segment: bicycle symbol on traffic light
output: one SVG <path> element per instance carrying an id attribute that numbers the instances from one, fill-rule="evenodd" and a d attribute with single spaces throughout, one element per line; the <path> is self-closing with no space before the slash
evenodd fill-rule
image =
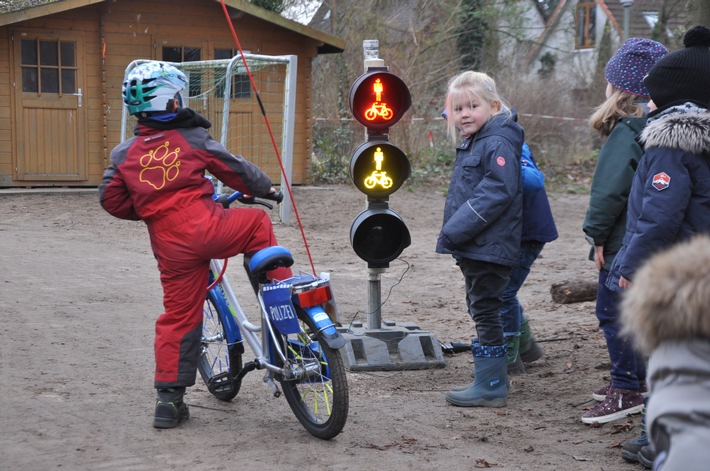
<path id="1" fill-rule="evenodd" d="M 373 172 L 369 177 L 364 180 L 364 186 L 368 189 L 372 189 L 378 185 L 384 189 L 389 189 L 393 184 L 393 180 L 385 174 L 387 172 Z"/>
<path id="2" fill-rule="evenodd" d="M 384 88 L 381 78 L 377 78 L 373 84 L 373 90 L 375 94 L 375 101 L 369 109 L 367 109 L 364 116 L 369 121 L 375 120 L 378 116 L 387 121 L 391 119 L 394 115 L 394 112 L 388 108 L 386 103 L 382 102 L 382 95 Z"/>
<path id="3" fill-rule="evenodd" d="M 385 120 L 390 120 L 394 115 L 392 111 L 387 107 L 386 103 L 373 103 L 372 107 L 368 109 L 365 113 L 365 118 L 370 121 L 375 120 L 378 116 Z"/>
<path id="4" fill-rule="evenodd" d="M 389 189 L 393 184 L 393 179 L 387 176 L 386 171 L 382 171 L 382 164 L 384 160 L 384 154 L 382 151 L 381 147 L 377 147 L 374 153 L 375 169 L 364 181 L 364 186 L 368 189 L 372 189 L 378 185 L 384 189 Z"/>

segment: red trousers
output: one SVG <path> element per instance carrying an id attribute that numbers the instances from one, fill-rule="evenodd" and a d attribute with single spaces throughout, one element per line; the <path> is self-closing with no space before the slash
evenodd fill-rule
<path id="1" fill-rule="evenodd" d="M 208 284 L 209 262 L 212 258 L 223 259 L 240 254 L 248 254 L 277 244 L 272 224 L 267 213 L 259 209 L 243 208 L 226 209 L 210 200 L 204 200 L 157 221 L 148 221 L 152 248 L 157 258 L 163 292 L 164 313 L 159 316 L 156 322 L 156 334 L 154 343 L 156 367 L 154 381 L 157 388 L 194 386 L 200 347 L 204 303 Z M 275 278 L 284 279 L 291 276 L 291 269 L 281 268 L 270 274 Z"/>

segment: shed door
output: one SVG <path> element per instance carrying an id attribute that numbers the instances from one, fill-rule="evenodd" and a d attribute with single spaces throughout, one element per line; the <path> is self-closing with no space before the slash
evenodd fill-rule
<path id="1" fill-rule="evenodd" d="M 79 181 L 87 179 L 86 132 L 82 77 L 84 68 L 84 54 L 80 35 L 69 32 L 46 33 L 38 32 L 16 31 L 12 34 L 14 45 L 15 105 L 16 180 L 64 181 Z"/>

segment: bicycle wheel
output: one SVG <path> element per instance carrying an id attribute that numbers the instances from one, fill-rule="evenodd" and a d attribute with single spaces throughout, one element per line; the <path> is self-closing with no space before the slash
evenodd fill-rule
<path id="1" fill-rule="evenodd" d="M 280 379 L 283 392 L 294 414 L 307 431 L 316 437 L 328 440 L 338 435 L 342 430 L 346 422 L 349 408 L 349 394 L 344 363 L 339 351 L 331 348 L 323 341 L 319 341 L 319 335 L 313 333 L 318 332 L 309 316 L 301 308 L 296 307 L 298 317 L 301 321 L 302 331 L 298 334 L 282 335 L 289 362 L 288 366 L 293 371 L 309 371 L 298 379 Z"/>
<path id="2" fill-rule="evenodd" d="M 229 347 L 222 322 L 212 293 L 210 291 L 206 297 L 203 310 L 203 317 L 202 336 L 198 369 L 203 380 L 212 394 L 218 399 L 224 401 L 231 401 L 239 392 L 241 385 L 241 380 L 237 380 L 233 377 L 242 369 L 242 356 L 238 346 Z"/>

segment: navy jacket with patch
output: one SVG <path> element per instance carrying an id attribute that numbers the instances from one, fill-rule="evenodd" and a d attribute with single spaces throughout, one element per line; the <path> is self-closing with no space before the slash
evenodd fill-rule
<path id="1" fill-rule="evenodd" d="M 710 113 L 679 113 L 659 118 L 649 123 L 640 135 L 645 147 L 645 152 L 635 173 L 628 201 L 627 226 L 622 247 L 614 260 L 607 281 L 607 287 L 618 292 L 622 290 L 618 285 L 621 275 L 632 282 L 635 271 L 655 253 L 679 241 L 687 239 L 697 233 L 710 231 Z"/>
<path id="2" fill-rule="evenodd" d="M 436 247 L 436 252 L 452 254 L 456 258 L 464 258 L 512 266 L 517 266 L 521 240 L 522 212 L 522 192 L 520 160 L 524 138 L 524 131 L 515 121 L 515 115 L 509 116 L 503 113 L 493 117 L 473 136 L 463 141 L 456 149 L 456 158 L 444 209 L 443 225 Z"/>

